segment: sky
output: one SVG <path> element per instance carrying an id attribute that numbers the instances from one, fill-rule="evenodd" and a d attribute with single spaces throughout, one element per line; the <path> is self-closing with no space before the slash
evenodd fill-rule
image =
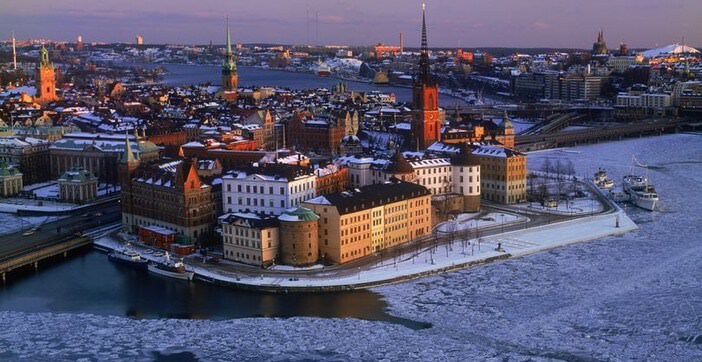
<path id="1" fill-rule="evenodd" d="M 0 0 L 0 39 L 8 39 L 13 29 L 18 39 L 44 39 L 74 41 L 80 33 L 85 42 L 133 42 L 136 34 L 143 35 L 145 43 L 220 44 L 224 42 L 225 19 L 229 15 L 234 42 L 253 43 L 372 45 L 376 43 L 399 44 L 399 32 L 405 32 L 405 46 L 418 46 L 421 20 L 421 1 L 414 0 L 129 0 Z M 681 41 L 683 37 L 689 46 L 702 46 L 702 0 L 427 0 L 427 21 L 430 47 L 533 47 L 590 48 L 599 30 L 603 28 L 609 48 L 616 48 L 620 42 L 626 42 L 630 48 L 649 48 Z"/>

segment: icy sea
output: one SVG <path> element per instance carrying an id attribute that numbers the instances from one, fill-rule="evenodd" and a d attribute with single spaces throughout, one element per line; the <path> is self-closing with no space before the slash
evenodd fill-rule
<path id="1" fill-rule="evenodd" d="M 632 154 L 649 167 L 648 176 L 662 197 L 661 211 L 650 213 L 627 207 L 629 215 L 641 229 L 626 235 L 575 245 L 543 253 L 376 289 L 389 304 L 391 314 L 432 324 L 431 328 L 412 330 L 398 324 L 351 319 L 293 318 L 284 319 L 254 318 L 221 321 L 154 319 L 141 320 L 84 314 L 0 312 L 0 360 L 56 361 L 69 360 L 101 361 L 118 360 L 154 361 L 307 360 L 438 360 L 442 361 L 495 360 L 549 360 L 588 361 L 613 360 L 702 361 L 702 181 L 702 135 L 680 135 L 638 139 L 530 154 L 529 166 L 537 169 L 542 162 L 573 161 L 580 175 L 588 175 L 603 166 L 618 183 L 629 170 Z"/>

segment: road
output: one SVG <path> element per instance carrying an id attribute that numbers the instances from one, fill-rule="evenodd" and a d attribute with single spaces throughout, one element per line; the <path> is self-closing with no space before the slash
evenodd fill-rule
<path id="1" fill-rule="evenodd" d="M 82 232 L 89 229 L 116 222 L 121 219 L 121 213 L 119 204 L 115 201 L 114 203 L 99 205 L 86 209 L 81 210 L 74 215 L 52 222 L 44 224 L 34 234 L 27 236 L 23 236 L 21 231 L 11 234 L 3 235 L 0 244 L 0 260 L 4 260 L 21 254 L 26 252 L 68 240 L 74 237 L 77 232 Z"/>

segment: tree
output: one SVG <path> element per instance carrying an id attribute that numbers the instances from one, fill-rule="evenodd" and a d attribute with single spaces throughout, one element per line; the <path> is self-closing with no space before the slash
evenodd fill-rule
<path id="1" fill-rule="evenodd" d="M 552 170 L 552 164 L 550 158 L 547 158 L 544 162 L 542 166 L 542 171 L 548 176 Z"/>

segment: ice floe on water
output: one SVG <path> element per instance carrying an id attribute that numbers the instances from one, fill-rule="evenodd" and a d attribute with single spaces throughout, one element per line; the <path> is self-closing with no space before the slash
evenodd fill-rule
<path id="1" fill-rule="evenodd" d="M 182 360 L 222 361 L 237 360 L 452 360 L 702 360 L 702 236 L 700 232 L 702 203 L 702 136 L 676 135 L 578 147 L 576 152 L 542 152 L 531 156 L 530 164 L 551 156 L 573 160 L 581 175 L 603 166 L 616 178 L 628 170 L 631 154 L 661 168 L 649 169 L 649 176 L 661 195 L 662 211 L 651 213 L 628 207 L 627 212 L 641 228 L 624 236 L 607 238 L 377 289 L 385 298 L 393 315 L 430 323 L 432 328 L 413 330 L 397 324 L 351 319 L 292 318 L 286 319 L 254 318 L 219 321 L 159 319 L 138 320 L 125 317 L 0 311 L 0 360 L 60 361 L 65 360 L 156 360 L 170 357 Z"/>

